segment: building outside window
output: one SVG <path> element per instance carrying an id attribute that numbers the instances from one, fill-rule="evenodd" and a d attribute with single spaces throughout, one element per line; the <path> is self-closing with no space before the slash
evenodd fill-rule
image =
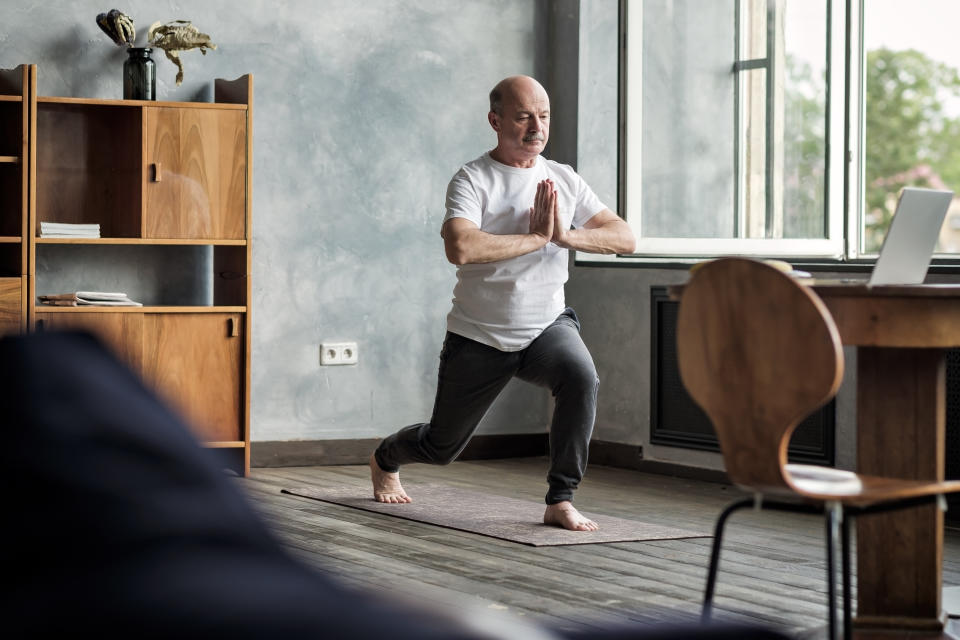
<path id="1" fill-rule="evenodd" d="M 625 43 L 622 68 L 621 210 L 639 235 L 638 255 L 685 258 L 735 253 L 818 259 L 858 259 L 877 254 L 901 189 L 909 185 L 960 190 L 960 52 L 950 30 L 960 17 L 960 4 L 952 0 L 850 0 L 621 0 L 621 23 Z M 946 254 L 960 253 L 960 206 L 953 206 L 947 217 L 937 250 Z"/>

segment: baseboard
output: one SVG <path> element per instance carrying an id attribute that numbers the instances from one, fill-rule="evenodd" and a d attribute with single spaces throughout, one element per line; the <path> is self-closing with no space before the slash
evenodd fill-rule
<path id="1" fill-rule="evenodd" d="M 642 472 L 721 484 L 731 484 L 728 476 L 725 471 L 684 465 L 675 463 L 647 460 L 640 463 L 636 469 Z"/>
<path id="2" fill-rule="evenodd" d="M 286 441 L 251 441 L 251 467 L 271 467 L 316 466 L 362 464 L 367 462 L 370 455 L 380 442 L 379 438 L 367 439 L 306 440 Z"/>
<path id="3" fill-rule="evenodd" d="M 251 443 L 251 467 L 320 466 L 366 464 L 370 455 L 380 442 L 380 438 L 301 441 L 255 441 Z M 643 460 L 641 446 L 595 440 L 590 443 L 590 464 L 600 465 L 684 478 L 721 483 L 729 483 L 726 472 L 666 462 Z M 549 448 L 548 433 L 534 434 L 475 435 L 458 459 L 469 460 L 546 456 Z"/>
<path id="4" fill-rule="evenodd" d="M 642 459 L 642 447 L 638 445 L 630 445 L 599 440 L 592 440 L 590 444 L 589 457 L 590 464 L 609 466 L 618 468 L 638 470 Z"/>
<path id="5" fill-rule="evenodd" d="M 322 466 L 336 465 L 367 464 L 370 455 L 380 442 L 380 438 L 301 441 L 255 441 L 251 443 L 251 467 Z M 545 456 L 548 450 L 548 434 L 509 434 L 475 435 L 457 459 L 466 460 Z"/>
<path id="6" fill-rule="evenodd" d="M 643 458 L 643 451 L 642 446 L 594 440 L 590 446 L 590 464 L 607 466 L 634 470 L 649 473 L 724 484 L 729 484 L 729 479 L 725 471 L 703 468 L 668 462 L 649 460 Z"/>

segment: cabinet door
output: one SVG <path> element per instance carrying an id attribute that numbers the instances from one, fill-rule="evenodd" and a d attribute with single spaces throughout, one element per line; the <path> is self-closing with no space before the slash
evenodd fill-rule
<path id="1" fill-rule="evenodd" d="M 21 332 L 21 303 L 22 287 L 20 278 L 0 278 L 0 335 L 15 334 Z"/>
<path id="2" fill-rule="evenodd" d="M 37 330 L 85 330 L 97 336 L 123 361 L 139 374 L 142 368 L 143 336 L 143 314 L 138 312 L 48 312 L 38 311 L 36 315 Z"/>
<path id="3" fill-rule="evenodd" d="M 243 314 L 216 313 L 152 314 L 144 315 L 144 375 L 157 389 L 162 397 L 181 413 L 193 427 L 198 437 L 205 441 L 239 441 L 243 439 L 244 414 L 242 410 L 244 369 Z"/>
<path id="4" fill-rule="evenodd" d="M 243 239 L 245 234 L 246 186 L 246 111 L 209 108 L 145 107 L 145 206 L 143 232 L 145 238 Z"/>

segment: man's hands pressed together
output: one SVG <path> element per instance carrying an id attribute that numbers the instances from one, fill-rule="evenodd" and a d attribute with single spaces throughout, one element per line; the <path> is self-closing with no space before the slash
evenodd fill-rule
<path id="1" fill-rule="evenodd" d="M 555 187 L 552 181 L 548 179 L 538 183 L 535 198 L 534 207 L 531 207 L 529 225 L 530 233 L 539 236 L 543 239 L 543 246 L 552 241 L 559 226 L 557 194 Z"/>
<path id="2" fill-rule="evenodd" d="M 545 237 L 544 246 L 550 241 L 562 248 L 571 248 L 567 243 L 569 229 L 562 224 L 559 208 L 559 200 L 554 182 L 548 178 L 538 183 L 535 199 L 535 206 L 531 209 L 530 218 L 530 232 Z"/>
<path id="3" fill-rule="evenodd" d="M 562 222 L 559 209 L 559 198 L 553 181 L 548 178 L 538 183 L 534 206 L 530 211 L 530 233 L 544 238 L 543 247 L 550 241 L 561 248 L 579 250 L 594 253 L 631 253 L 635 247 L 635 242 L 632 232 L 627 224 L 609 209 L 604 209 L 593 216 L 581 229 L 573 230 Z"/>
<path id="4" fill-rule="evenodd" d="M 485 263 L 512 258 L 539 250 L 551 242 L 562 248 L 597 253 L 631 253 L 634 249 L 634 237 L 628 225 L 609 209 L 602 210 L 589 219 L 581 229 L 572 230 L 561 222 L 558 194 L 553 180 L 545 179 L 538 183 L 533 206 L 529 210 L 529 225 L 527 234 L 501 235 L 490 234 L 479 229 L 475 223 L 461 218 L 452 218 L 445 223 L 442 233 L 448 260 L 457 265 L 476 263 Z"/>
<path id="5" fill-rule="evenodd" d="M 569 243 L 570 237 L 570 228 L 564 225 L 561 219 L 559 207 L 559 199 L 554 182 L 548 178 L 538 183 L 534 206 L 530 211 L 530 233 L 542 237 L 544 246 L 551 242 L 562 248 L 573 248 Z"/>

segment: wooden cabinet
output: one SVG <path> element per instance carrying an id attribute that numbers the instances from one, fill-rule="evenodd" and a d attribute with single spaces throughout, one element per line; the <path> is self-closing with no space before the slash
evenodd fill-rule
<path id="1" fill-rule="evenodd" d="M 26 326 L 34 330 L 81 328 L 98 334 L 175 410 L 182 415 L 205 445 L 223 450 L 233 469 L 245 474 L 249 471 L 250 284 L 252 77 L 246 75 L 235 81 L 216 80 L 213 103 L 162 102 L 48 97 L 29 98 L 37 116 L 32 120 L 36 152 L 31 158 L 32 179 L 28 188 L 34 204 L 21 234 L 28 247 L 20 317 L 26 316 Z M 37 295 L 85 290 L 115 290 L 100 283 L 117 271 L 140 288 L 142 307 L 54 307 L 38 304 Z M 100 238 L 41 237 L 41 222 L 100 224 Z M 141 268 L 138 259 L 148 256 L 160 266 Z M 208 292 L 184 300 L 182 288 Z M 0 305 L 8 296 L 0 271 Z M 184 267 L 183 252 L 190 252 L 191 260 Z M 0 307 L 0 329 L 5 317 Z M 124 291 L 137 300 L 136 291 Z"/>
<path id="2" fill-rule="evenodd" d="M 22 303 L 23 289 L 21 278 L 0 278 L 0 335 L 21 333 L 23 326 L 23 307 Z"/>
<path id="3" fill-rule="evenodd" d="M 248 131 L 249 111 L 246 104 L 174 103 L 158 107 L 146 102 L 89 100 L 69 98 L 39 98 L 37 108 L 37 222 L 99 223 L 103 238 L 127 238 L 148 241 L 234 241 L 241 244 L 247 239 Z"/>
<path id="4" fill-rule="evenodd" d="M 220 313 L 144 314 L 144 376 L 190 421 L 203 441 L 227 443 L 243 440 L 243 394 L 244 382 L 243 315 Z"/>
<path id="5" fill-rule="evenodd" d="M 0 71 L 0 335 L 23 332 L 26 326 L 27 264 L 27 227 L 29 215 L 29 184 L 31 80 L 33 76 L 33 65 L 21 65 L 14 69 Z"/>
<path id="6" fill-rule="evenodd" d="M 169 107 L 150 107 L 144 109 L 145 129 L 145 187 L 144 238 L 188 238 L 243 239 L 245 234 L 244 217 L 246 185 L 246 129 L 244 112 L 220 109 L 189 109 Z"/>
<path id="7" fill-rule="evenodd" d="M 64 98 L 39 98 L 36 105 L 35 212 L 31 235 L 39 235 L 40 221 L 71 223 L 99 223 L 103 238 L 141 238 L 142 195 L 141 173 L 141 150 L 142 108 L 119 101 L 110 102 Z"/>
<path id="8" fill-rule="evenodd" d="M 236 447 L 244 440 L 245 388 L 244 349 L 244 314 L 214 312 L 143 312 L 136 310 L 97 312 L 81 310 L 67 312 L 56 310 L 37 310 L 37 327 L 43 330 L 83 329 L 95 333 L 122 359 L 142 374 L 143 378 L 187 423 L 201 440 L 220 447 Z"/>

